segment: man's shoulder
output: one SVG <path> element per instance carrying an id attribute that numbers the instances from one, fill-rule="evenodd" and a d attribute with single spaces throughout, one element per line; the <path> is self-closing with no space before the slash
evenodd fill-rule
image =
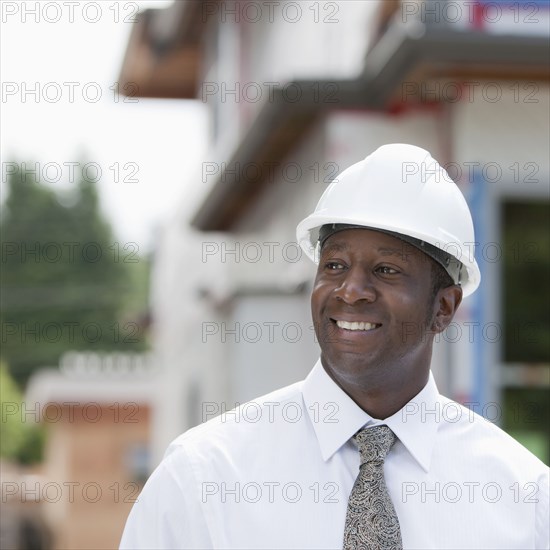
<path id="1" fill-rule="evenodd" d="M 529 471 L 531 475 L 537 472 L 543 475 L 548 475 L 548 467 L 542 461 L 515 439 L 498 426 L 503 414 L 502 409 L 496 402 L 484 410 L 485 417 L 478 413 L 474 405 L 470 404 L 463 405 L 442 396 L 442 416 L 444 421 L 440 425 L 440 436 L 451 438 L 469 452 L 468 456 L 476 460 L 490 460 L 495 464 L 507 465 L 512 469 L 520 469 L 524 471 Z"/>
<path id="2" fill-rule="evenodd" d="M 187 454 L 194 453 L 201 453 L 216 448 L 223 448 L 224 450 L 241 449 L 251 441 L 258 440 L 268 440 L 277 432 L 289 426 L 295 426 L 304 421 L 307 413 L 304 404 L 301 391 L 303 380 L 276 390 L 232 408 L 226 403 L 203 402 L 203 423 L 186 431 L 172 441 L 166 452 L 166 456 L 182 450 Z"/>

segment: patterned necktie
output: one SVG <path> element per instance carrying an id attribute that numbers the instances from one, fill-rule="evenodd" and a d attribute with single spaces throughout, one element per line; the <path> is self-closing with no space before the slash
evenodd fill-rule
<path id="1" fill-rule="evenodd" d="M 377 426 L 372 428 L 365 428 L 356 433 L 354 438 L 359 447 L 361 462 L 360 470 L 349 498 L 345 525 L 343 550 L 403 550 L 399 522 L 384 480 L 383 465 L 386 456 L 396 439 L 395 435 L 388 426 Z"/>

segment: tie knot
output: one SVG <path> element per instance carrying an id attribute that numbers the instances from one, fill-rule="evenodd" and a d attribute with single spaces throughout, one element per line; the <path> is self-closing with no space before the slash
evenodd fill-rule
<path id="1" fill-rule="evenodd" d="M 361 465 L 366 463 L 378 461 L 383 462 L 386 456 L 397 437 L 388 426 L 383 425 L 370 428 L 365 428 L 356 433 L 354 438 L 358 445 L 361 457 Z"/>

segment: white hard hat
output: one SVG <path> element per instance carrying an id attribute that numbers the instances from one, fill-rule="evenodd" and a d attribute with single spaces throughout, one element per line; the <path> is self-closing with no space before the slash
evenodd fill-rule
<path id="1" fill-rule="evenodd" d="M 448 254 L 449 258 L 458 260 L 456 281 L 462 286 L 464 296 L 474 293 L 480 282 L 480 271 L 474 257 L 474 229 L 471 214 L 463 195 L 457 186 L 435 159 L 424 149 L 406 144 L 389 144 L 379 148 L 363 160 L 343 171 L 326 189 L 312 214 L 299 223 L 297 230 L 297 241 L 309 258 L 318 264 L 319 258 L 319 229 L 326 224 L 347 224 L 389 232 L 421 248 L 425 242 Z M 425 250 L 431 257 L 436 256 Z"/>

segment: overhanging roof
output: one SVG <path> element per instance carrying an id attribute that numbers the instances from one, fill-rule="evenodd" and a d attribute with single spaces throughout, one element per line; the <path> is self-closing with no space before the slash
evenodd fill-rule
<path id="1" fill-rule="evenodd" d="M 201 62 L 201 54 L 200 43 L 206 22 L 208 13 L 203 10 L 204 2 L 196 0 L 177 0 L 165 9 L 150 9 L 137 13 L 137 20 L 133 25 L 119 77 L 120 89 L 127 95 L 136 95 L 140 97 L 163 98 L 194 99 L 198 88 Z"/>
<path id="2" fill-rule="evenodd" d="M 381 108 L 401 99 L 402 85 L 407 82 L 418 82 L 439 78 L 467 81 L 475 78 L 549 80 L 550 49 L 548 36 L 500 35 L 477 31 L 452 31 L 436 25 L 393 24 L 366 57 L 362 81 L 367 83 L 369 95 L 374 106 Z"/>
<path id="3" fill-rule="evenodd" d="M 334 107 L 365 106 L 365 96 L 354 81 L 321 82 L 317 81 L 300 81 L 293 84 L 302 91 L 300 102 L 290 103 L 285 99 L 282 89 L 274 89 L 272 98 L 263 107 L 231 158 L 226 164 L 227 170 L 218 177 L 205 201 L 192 219 L 192 225 L 202 230 L 228 230 L 239 217 L 252 205 L 269 182 L 265 175 L 270 173 L 268 167 L 280 161 L 299 143 L 318 118 L 320 112 Z M 336 92 L 333 103 L 322 103 L 313 91 L 326 89 L 324 84 L 333 86 Z M 245 172 L 244 167 L 253 164 L 261 168 L 254 173 L 246 172 L 246 177 L 241 177 Z"/>

